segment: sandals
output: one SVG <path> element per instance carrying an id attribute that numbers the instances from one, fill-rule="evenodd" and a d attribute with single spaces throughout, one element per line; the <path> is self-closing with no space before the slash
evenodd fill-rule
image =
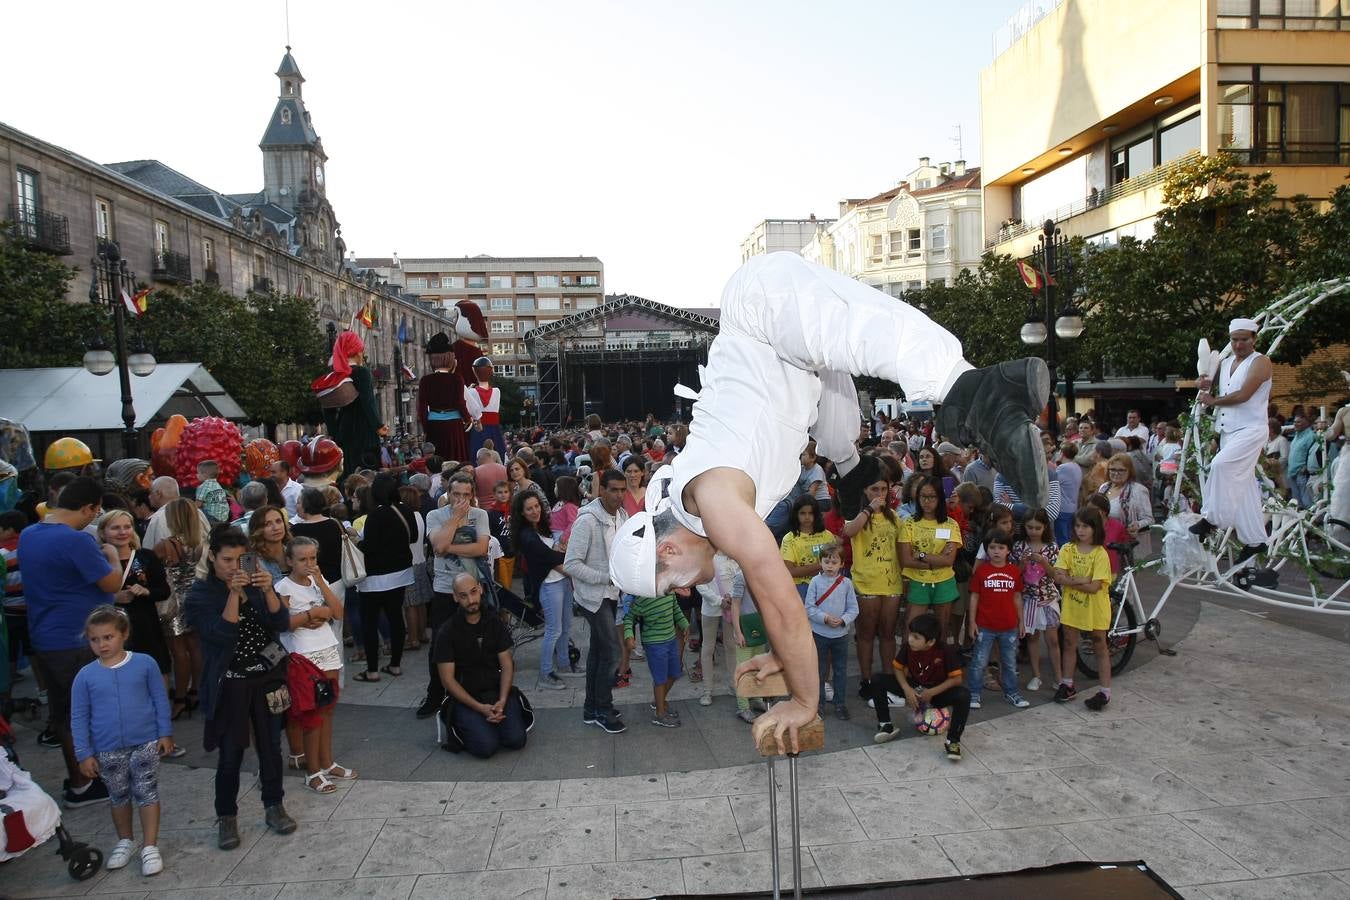
<path id="1" fill-rule="evenodd" d="M 306 769 L 305 759 L 306 755 L 302 753 L 300 754 L 288 754 L 288 768 L 302 771 Z"/>
<path id="2" fill-rule="evenodd" d="M 358 774 L 353 770 L 335 762 L 329 767 L 322 770 L 322 774 L 331 778 L 335 778 L 345 780 L 354 780 L 358 778 Z"/>
<path id="3" fill-rule="evenodd" d="M 398 671 L 395 671 L 395 667 L 391 665 L 386 665 L 381 668 L 380 671 L 394 677 L 400 677 L 402 674 L 401 667 L 397 667 Z"/>
<path id="4" fill-rule="evenodd" d="M 353 675 L 353 680 L 363 682 L 374 683 L 378 683 L 382 680 L 377 673 L 372 673 L 367 670 L 362 670 Z"/>
<path id="5" fill-rule="evenodd" d="M 328 779 L 323 771 L 308 775 L 305 779 L 305 786 L 316 793 L 323 794 L 330 794 L 336 792 L 336 786 Z"/>

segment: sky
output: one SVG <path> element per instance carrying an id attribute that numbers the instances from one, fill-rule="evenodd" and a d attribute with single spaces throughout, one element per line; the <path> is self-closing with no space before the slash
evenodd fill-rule
<path id="1" fill-rule="evenodd" d="M 740 262 L 740 242 L 762 218 L 835 217 L 840 199 L 868 197 L 893 186 L 926 155 L 935 162 L 980 159 L 978 74 L 992 59 L 992 37 L 1024 0 L 769 2 L 765 0 L 431 2 L 290 0 L 290 44 L 305 79 L 303 97 L 328 157 L 327 188 L 348 248 L 361 256 L 598 256 L 604 264 L 606 289 L 685 307 L 716 305 L 723 285 Z M 262 186 L 260 140 L 278 95 L 276 69 L 287 41 L 285 0 L 238 0 L 229 4 L 135 0 L 117 5 L 76 0 L 59 4 L 15 3 L 6 11 L 10 34 L 41 37 L 7 42 L 0 121 L 102 163 L 153 157 L 220 192 L 253 192 Z"/>

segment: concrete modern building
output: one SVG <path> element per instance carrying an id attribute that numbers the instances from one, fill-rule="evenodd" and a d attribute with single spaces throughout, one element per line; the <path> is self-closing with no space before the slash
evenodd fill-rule
<path id="1" fill-rule="evenodd" d="M 933 165 L 928 157 L 921 157 L 918 166 L 896 186 L 868 199 L 840 201 L 838 220 L 820 224 L 800 252 L 806 258 L 857 279 L 897 297 L 935 281 L 949 282 L 964 268 L 977 268 L 982 253 L 980 168 L 967 168 L 964 160 Z"/>
<path id="2" fill-rule="evenodd" d="M 1330 0 L 1036 0 L 1011 21 L 994 62 L 980 75 L 985 246 L 1019 257 L 1030 253 L 1043 219 L 1054 218 L 1065 232 L 1110 242 L 1123 235 L 1147 238 L 1162 201 L 1162 184 L 1169 167 L 1188 154 L 1228 152 L 1253 169 L 1271 171 L 1282 195 L 1326 198 L 1343 181 L 1350 161 L 1350 6 Z"/>
<path id="3" fill-rule="evenodd" d="M 536 368 L 524 344 L 524 338 L 532 329 L 578 312 L 596 309 L 604 300 L 604 267 L 597 257 L 495 257 L 487 255 L 452 258 L 402 258 L 394 257 L 355 259 L 356 267 L 373 271 L 380 278 L 436 309 L 448 308 L 463 300 L 472 300 L 483 310 L 490 331 L 488 351 L 498 375 L 518 381 L 527 396 L 538 397 Z M 599 339 L 601 323 L 594 323 L 593 334 Z"/>
<path id="4" fill-rule="evenodd" d="M 400 322 L 408 321 L 407 361 L 417 371 L 423 363 L 423 339 L 443 327 L 442 311 L 344 259 L 345 247 L 336 215 L 326 196 L 326 154 L 302 98 L 303 77 L 288 47 L 277 71 L 279 95 L 259 145 L 263 159 L 263 190 L 239 194 L 221 194 L 157 160 L 137 160 L 103 165 L 0 123 L 0 163 L 8 175 L 0 192 L 0 208 L 15 227 L 16 238 L 36 248 L 67 257 L 78 270 L 67 299 L 88 303 L 91 259 L 102 241 L 114 241 L 138 279 L 153 287 L 181 286 L 204 280 L 237 295 L 271 289 L 313 299 L 323 326 L 345 327 L 357 310 L 372 302 L 377 310 L 377 328 L 363 334 L 379 388 L 382 413 L 392 423 L 395 417 L 393 346 Z"/>
<path id="5" fill-rule="evenodd" d="M 780 251 L 799 252 L 814 236 L 818 227 L 831 225 L 835 221 L 830 219 L 820 220 L 813 214 L 805 219 L 767 219 L 759 222 L 742 242 L 741 249 L 741 263 L 754 256 Z"/>

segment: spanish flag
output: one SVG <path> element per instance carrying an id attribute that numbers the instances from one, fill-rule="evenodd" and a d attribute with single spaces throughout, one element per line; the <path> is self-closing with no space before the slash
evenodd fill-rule
<path id="1" fill-rule="evenodd" d="M 151 291 L 148 287 L 132 295 L 128 295 L 125 289 L 121 290 L 121 298 L 126 308 L 131 315 L 138 317 L 144 314 L 148 308 L 148 297 Z"/>
<path id="2" fill-rule="evenodd" d="M 374 328 L 377 321 L 377 315 L 373 301 L 369 301 L 361 310 L 358 316 L 358 320 L 367 328 Z"/>

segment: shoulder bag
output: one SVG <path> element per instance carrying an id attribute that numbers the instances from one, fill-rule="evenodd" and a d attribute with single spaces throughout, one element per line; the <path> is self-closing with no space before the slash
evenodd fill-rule
<path id="1" fill-rule="evenodd" d="M 349 587 L 358 584 L 366 578 L 367 572 L 363 553 L 356 545 L 340 522 L 337 522 L 341 531 L 341 573 L 344 584 Z"/>

